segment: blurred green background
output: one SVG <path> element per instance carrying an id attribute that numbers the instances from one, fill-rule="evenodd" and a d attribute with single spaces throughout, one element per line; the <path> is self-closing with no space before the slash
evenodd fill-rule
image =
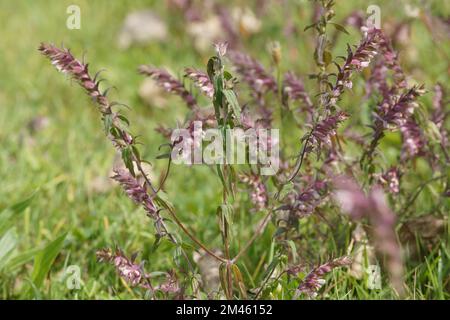
<path id="1" fill-rule="evenodd" d="M 185 117 L 186 110 L 177 98 L 162 97 L 166 100 L 163 107 L 149 104 L 138 95 L 144 79 L 136 71 L 140 64 L 163 66 L 180 76 L 184 66 L 203 67 L 213 50 L 198 51 L 193 48 L 193 39 L 187 32 L 183 14 L 174 10 L 164 1 L 127 0 L 63 1 L 0 0 L 0 63 L 0 211 L 31 197 L 31 201 L 0 222 L 0 238 L 7 233 L 0 249 L 0 298 L 60 298 L 64 299 L 135 298 L 136 294 L 118 280 L 111 267 L 96 263 L 95 251 L 103 247 L 119 246 L 127 252 L 141 251 L 140 257 L 149 261 L 147 267 L 152 271 L 169 268 L 172 264 L 172 248 L 166 243 L 155 255 L 149 251 L 153 240 L 152 226 L 141 209 L 135 207 L 118 188 L 108 181 L 115 158 L 115 151 L 104 136 L 98 113 L 80 88 L 56 72 L 37 50 L 40 42 L 63 44 L 78 57 L 85 55 L 92 71 L 105 69 L 106 86 L 114 86 L 113 98 L 132 107 L 126 113 L 132 124 L 132 131 L 140 136 L 145 145 L 142 149 L 145 158 L 153 162 L 152 175 L 156 180 L 166 163 L 155 160 L 159 146 L 165 140 L 153 130 L 162 123 L 172 128 Z M 242 37 L 243 48 L 265 64 L 270 66 L 270 55 L 265 49 L 268 41 L 279 40 L 283 51 L 283 68 L 295 71 L 306 79 L 308 74 L 314 72 L 312 33 L 302 32 L 312 19 L 309 1 L 270 1 L 269 7 L 261 16 L 255 15 L 262 25 L 259 31 Z M 221 195 L 219 180 L 211 175 L 209 168 L 190 168 L 175 166 L 165 188 L 182 219 L 193 230 L 203 230 L 198 236 L 204 242 L 220 247 L 221 240 L 217 231 L 215 211 Z M 373 2 L 381 7 L 382 25 L 412 19 L 409 39 L 401 51 L 402 63 L 413 80 L 432 88 L 437 81 L 448 84 L 448 38 L 435 43 L 421 18 L 408 17 L 405 2 L 418 7 L 424 6 L 418 1 L 379 1 Z M 159 16 L 167 28 L 167 35 L 161 40 L 120 50 L 117 40 L 125 18 L 130 12 L 149 9 Z M 67 236 L 47 278 L 40 286 L 31 285 L 36 253 L 65 232 Z M 67 290 L 63 271 L 68 264 L 81 267 L 82 289 Z M 355 10 L 365 11 L 369 1 L 337 1 L 336 12 L 338 22 Z M 78 5 L 81 10 L 81 30 L 69 30 L 66 26 L 68 5 Z M 350 35 L 341 35 L 335 50 L 336 55 L 344 54 L 346 43 L 358 44 L 360 36 L 358 30 L 348 28 Z M 448 19 L 450 10 L 448 1 L 425 1 L 430 11 Z M 237 227 L 244 239 L 251 232 L 245 228 L 261 218 L 249 215 L 239 220 Z M 225 1 L 226 8 L 247 7 L 258 13 L 259 1 Z M 270 245 L 270 235 L 266 235 L 249 254 L 257 260 Z M 299 30 L 293 35 L 286 35 L 287 22 Z M 423 286 L 423 297 L 433 297 L 434 290 Z M 360 297 L 373 298 L 382 297 L 374 293 L 361 293 Z M 362 86 L 355 88 L 356 93 L 362 92 Z M 249 259 L 249 270 L 255 267 Z M 315 84 L 307 82 L 309 88 Z"/>

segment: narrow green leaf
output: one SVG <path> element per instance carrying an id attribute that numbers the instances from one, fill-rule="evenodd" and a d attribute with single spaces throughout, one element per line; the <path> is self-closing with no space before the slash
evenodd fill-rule
<path id="1" fill-rule="evenodd" d="M 348 35 L 349 35 L 349 33 L 345 28 L 345 27 L 339 24 L 331 22 L 328 23 L 332 24 L 335 28 L 335 29 Z"/>
<path id="2" fill-rule="evenodd" d="M 21 267 L 25 264 L 32 260 L 35 255 L 42 249 L 39 248 L 34 248 L 18 254 L 16 254 L 9 260 L 7 264 L 5 264 L 5 270 L 8 272 L 12 272 Z"/>
<path id="3" fill-rule="evenodd" d="M 122 158 L 126 167 L 130 171 L 132 175 L 135 175 L 133 162 L 132 159 L 132 152 L 130 148 L 129 147 L 125 147 L 127 148 L 122 149 Z"/>
<path id="4" fill-rule="evenodd" d="M 236 95 L 234 91 L 229 89 L 227 89 L 222 91 L 227 101 L 231 107 L 235 116 L 236 116 L 237 121 L 240 123 L 241 115 L 241 109 L 238 102 Z"/>
<path id="5" fill-rule="evenodd" d="M 297 263 L 298 258 L 297 249 L 295 244 L 293 240 L 288 240 L 287 242 L 291 249 L 292 256 L 293 262 L 293 263 Z"/>
<path id="6" fill-rule="evenodd" d="M 9 261 L 11 257 L 10 253 L 13 251 L 17 244 L 17 235 L 15 229 L 16 228 L 11 228 L 6 232 L 0 240 L 0 269 L 2 269 Z"/>
<path id="7" fill-rule="evenodd" d="M 107 133 L 110 132 L 112 125 L 112 114 L 106 114 L 103 119 L 105 132 Z"/>
<path id="8" fill-rule="evenodd" d="M 37 191 L 30 196 L 24 200 L 17 203 L 11 206 L 10 209 L 16 214 L 23 212 L 31 203 L 33 200 L 37 192 Z"/>
<path id="9" fill-rule="evenodd" d="M 31 277 L 34 284 L 39 289 L 42 285 L 46 276 L 50 270 L 57 256 L 61 250 L 66 237 L 67 233 L 65 233 L 57 238 L 40 251 L 35 257 L 32 275 Z"/>

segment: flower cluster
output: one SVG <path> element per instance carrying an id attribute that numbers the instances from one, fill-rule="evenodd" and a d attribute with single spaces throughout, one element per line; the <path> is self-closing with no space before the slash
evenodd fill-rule
<path id="1" fill-rule="evenodd" d="M 61 49 L 49 44 L 42 43 L 38 49 L 41 53 L 51 60 L 52 63 L 59 71 L 69 75 L 79 83 L 86 91 L 91 98 L 96 102 L 100 112 L 101 112 L 107 133 L 114 146 L 121 151 L 133 145 L 135 141 L 130 133 L 123 126 L 124 117 L 117 112 L 112 112 L 112 107 L 120 103 L 114 102 L 109 102 L 106 91 L 102 93 L 99 88 L 98 73 L 92 78 L 88 70 L 88 65 L 81 62 L 72 55 L 69 50 L 63 48 Z"/>
<path id="2" fill-rule="evenodd" d="M 412 158 L 424 152 L 423 150 L 426 145 L 425 138 L 421 129 L 417 123 L 412 119 L 408 119 L 400 128 L 402 135 L 403 139 L 402 158 L 405 159 Z"/>
<path id="3" fill-rule="evenodd" d="M 316 294 L 325 283 L 324 276 L 332 271 L 333 269 L 341 267 L 348 266 L 353 262 L 349 257 L 345 256 L 327 262 L 315 268 L 310 272 L 306 276 L 301 282 L 298 287 L 296 291 L 296 298 L 301 294 L 306 294 L 309 298 L 314 298 L 318 295 Z"/>
<path id="4" fill-rule="evenodd" d="M 424 86 L 414 86 L 400 95 L 390 94 L 384 98 L 382 102 L 377 108 L 374 114 L 375 121 L 372 126 L 373 130 L 373 137 L 369 148 L 368 155 L 372 154 L 376 147 L 379 141 L 384 135 L 385 129 L 401 129 L 404 144 L 403 149 L 403 158 L 411 157 L 421 153 L 425 143 L 424 138 L 413 116 L 414 111 L 418 106 L 417 99 L 425 93 Z"/>
<path id="5" fill-rule="evenodd" d="M 434 89 L 435 93 L 433 99 L 433 112 L 431 116 L 431 121 L 435 124 L 439 131 L 440 137 L 440 141 L 441 147 L 446 157 L 447 162 L 450 162 L 450 156 L 448 155 L 449 143 L 450 142 L 448 129 L 446 128 L 445 123 L 447 119 L 450 114 L 450 112 L 446 111 L 445 108 L 448 104 L 446 92 L 441 84 L 437 84 Z"/>
<path id="6" fill-rule="evenodd" d="M 142 265 L 139 265 L 134 262 L 134 258 L 130 259 L 125 256 L 121 249 L 117 249 L 113 252 L 112 250 L 108 249 L 102 249 L 97 252 L 97 259 L 101 262 L 108 262 L 114 265 L 120 277 L 124 279 L 128 283 L 133 286 L 140 286 L 144 288 L 148 288 L 148 284 L 146 280 L 149 276 L 145 274 L 143 270 Z"/>
<path id="7" fill-rule="evenodd" d="M 154 216 L 157 212 L 156 206 L 155 206 L 153 201 L 149 195 L 146 190 L 145 183 L 142 187 L 136 178 L 131 175 L 128 171 L 121 169 L 114 170 L 115 174 L 112 178 L 118 182 L 122 186 L 124 190 L 131 199 L 137 204 L 142 204 L 145 209 L 149 215 Z"/>
<path id="8" fill-rule="evenodd" d="M 370 97 L 374 92 L 379 92 L 382 97 L 386 98 L 391 95 L 390 88 L 387 82 L 388 72 L 388 68 L 384 63 L 383 59 L 378 59 L 373 65 L 371 72 L 371 76 L 366 83 L 366 97 Z"/>
<path id="9" fill-rule="evenodd" d="M 159 235 L 162 236 L 166 234 L 165 226 L 164 228 L 163 221 L 155 204 L 151 196 L 148 194 L 147 190 L 146 181 L 142 186 L 138 181 L 138 180 L 129 173 L 129 171 L 121 169 L 114 170 L 115 175 L 112 178 L 118 182 L 122 187 L 130 199 L 131 199 L 137 204 L 142 205 L 145 210 L 150 218 L 154 220 L 155 227 Z"/>
<path id="10" fill-rule="evenodd" d="M 299 192 L 292 192 L 285 198 L 287 203 L 279 208 L 279 210 L 287 210 L 289 213 L 289 220 L 295 219 L 296 220 L 306 217 L 314 213 L 315 209 L 325 202 L 328 195 L 328 187 L 326 181 L 322 180 L 313 181 Z"/>
<path id="11" fill-rule="evenodd" d="M 195 85 L 199 88 L 201 92 L 207 96 L 207 97 L 212 98 L 214 94 L 214 89 L 212 84 L 207 74 L 193 68 L 186 68 L 185 71 L 185 75 L 193 81 Z"/>
<path id="12" fill-rule="evenodd" d="M 165 294 L 171 294 L 175 295 L 177 299 L 182 299 L 182 290 L 175 272 L 173 270 L 169 270 L 171 271 L 167 272 L 165 281 L 159 285 L 154 288 L 155 291 L 159 291 Z"/>
<path id="13" fill-rule="evenodd" d="M 356 48 L 354 52 L 349 45 L 348 47 L 347 57 L 343 66 L 336 65 L 338 69 L 337 79 L 329 97 L 327 105 L 335 105 L 344 91 L 345 88 L 352 88 L 353 84 L 351 78 L 355 71 L 360 71 L 364 68 L 368 67 L 373 58 L 378 54 L 378 47 L 381 31 L 378 29 L 371 28 L 368 32 L 366 36 Z"/>
<path id="14" fill-rule="evenodd" d="M 296 76 L 294 72 L 290 71 L 285 74 L 283 84 L 283 92 L 285 96 L 285 100 L 289 99 L 293 101 L 300 101 L 303 105 L 307 112 L 312 113 L 313 104 L 308 94 L 305 89 L 303 82 L 300 78 Z"/>
<path id="15" fill-rule="evenodd" d="M 389 125 L 394 125 L 395 127 L 399 127 L 403 125 L 410 119 L 413 114 L 415 109 L 418 107 L 417 98 L 423 95 L 425 91 L 423 86 L 414 86 L 398 97 L 394 96 L 389 97 L 388 99 L 384 99 L 383 103 L 379 107 L 376 113 L 376 118 L 381 122 L 380 124 L 384 127 L 388 128 Z"/>
<path id="16" fill-rule="evenodd" d="M 77 81 L 84 88 L 91 98 L 92 98 L 104 109 L 110 106 L 105 94 L 100 91 L 99 86 L 99 81 L 97 78 L 98 74 L 93 79 L 90 75 L 88 69 L 88 65 L 81 62 L 73 56 L 69 50 L 64 48 L 61 49 L 49 44 L 42 43 L 39 48 L 39 51 L 50 59 L 53 65 L 61 72 L 69 75 Z"/>
<path id="17" fill-rule="evenodd" d="M 154 67 L 146 65 L 139 66 L 139 72 L 144 75 L 148 76 L 156 80 L 159 86 L 165 89 L 167 92 L 175 94 L 181 97 L 185 102 L 189 108 L 194 108 L 197 104 L 195 99 L 186 89 L 183 84 L 171 75 L 164 69 Z"/>
<path id="18" fill-rule="evenodd" d="M 381 184 L 386 186 L 386 188 L 390 193 L 394 194 L 398 194 L 400 190 L 400 172 L 399 168 L 395 167 L 392 167 L 384 173 L 380 175 L 378 180 Z"/>
<path id="19" fill-rule="evenodd" d="M 337 127 L 339 123 L 345 121 L 348 117 L 347 113 L 342 112 L 338 112 L 337 114 L 329 116 L 318 123 L 313 129 L 311 133 L 311 142 L 313 146 L 322 147 L 322 145 L 331 145 L 331 137 L 335 136 Z"/>
<path id="20" fill-rule="evenodd" d="M 384 33 L 380 32 L 379 35 L 379 42 L 378 44 L 380 49 L 381 55 L 382 53 L 384 63 L 389 70 L 393 71 L 394 83 L 393 90 L 403 89 L 407 87 L 406 77 L 399 63 L 398 59 L 398 55 L 392 47 L 391 41 L 389 39 Z"/>

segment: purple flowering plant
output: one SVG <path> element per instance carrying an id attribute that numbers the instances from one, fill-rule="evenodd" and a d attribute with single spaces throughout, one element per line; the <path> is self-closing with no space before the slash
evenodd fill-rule
<path id="1" fill-rule="evenodd" d="M 142 207 L 153 224 L 155 237 L 155 249 L 164 239 L 173 244 L 177 257 L 174 261 L 174 268 L 158 276 L 152 275 L 151 265 L 136 262 L 136 254 L 129 258 L 120 248 L 98 250 L 98 261 L 109 263 L 129 286 L 146 293 L 145 297 L 186 299 L 191 298 L 314 298 L 320 295 L 334 269 L 352 268 L 356 253 L 338 242 L 334 248 L 319 247 L 325 238 L 362 226 L 366 237 L 373 246 L 388 286 L 392 287 L 397 297 L 404 297 L 410 289 L 405 285 L 404 253 L 397 234 L 397 224 L 407 222 L 418 195 L 430 183 L 435 184 L 436 212 L 440 214 L 449 195 L 449 173 L 448 104 L 444 85 L 438 83 L 434 88 L 433 108 L 429 116 L 421 104 L 421 98 L 428 93 L 423 85 L 411 85 L 388 35 L 381 29 L 364 24 L 364 18 L 355 14 L 347 20 L 347 24 L 359 17 L 359 23 L 354 23 L 361 32 L 361 41 L 353 46 L 349 45 L 343 56 L 333 57 L 332 31 L 347 33 L 344 27 L 334 21 L 334 0 L 314 1 L 314 22 L 304 30 L 315 34 L 316 48 L 310 59 L 315 63 L 316 73 L 303 77 L 283 64 L 283 56 L 279 45 L 271 45 L 272 67 L 268 68 L 240 48 L 234 32 L 228 32 L 225 41 L 215 43 L 216 54 L 209 59 L 205 68 L 185 68 L 183 79 L 177 78 L 164 69 L 148 65 L 139 66 L 139 73 L 154 80 L 156 84 L 169 93 L 178 96 L 189 110 L 182 128 L 192 129 L 194 121 L 202 121 L 205 127 L 218 129 L 222 132 L 229 128 L 281 128 L 281 138 L 281 148 L 278 171 L 273 176 L 263 176 L 259 165 L 240 166 L 226 163 L 209 165 L 221 184 L 221 202 L 216 207 L 218 230 L 223 245 L 220 251 L 201 241 L 198 235 L 202 230 L 193 230 L 181 220 L 176 208 L 176 198 L 169 201 L 164 191 L 164 180 L 170 179 L 171 151 L 180 140 L 170 141 L 172 129 L 161 126 L 158 131 L 168 140 L 168 152 L 161 155 L 158 161 L 167 161 L 167 169 L 158 185 L 145 170 L 137 136 L 131 133 L 129 121 L 119 103 L 110 100 L 107 90 L 102 92 L 98 73 L 93 75 L 85 62 L 78 59 L 67 49 L 42 42 L 38 50 L 61 72 L 67 75 L 81 86 L 97 107 L 107 137 L 121 155 L 124 167 L 115 171 L 112 177 L 135 204 Z M 219 289 L 208 293 L 192 253 L 200 251 L 218 265 Z M 365 91 L 370 110 L 369 123 L 362 123 L 357 108 L 349 107 L 345 96 L 362 87 Z M 241 262 L 265 233 L 270 235 L 270 257 L 250 266 Z M 233 225 L 242 211 L 261 217 L 248 238 L 236 233 Z M 433 168 L 434 176 L 413 189 L 408 179 L 418 162 L 423 162 Z M 395 163 L 385 163 L 382 146 L 385 137 L 397 133 L 400 140 L 398 156 Z M 247 275 L 264 268 L 259 277 L 251 278 Z M 199 99 L 208 99 L 208 107 L 203 107 Z M 363 101 L 351 101 L 358 106 Z M 222 14 L 221 18 L 226 22 L 227 16 Z"/>

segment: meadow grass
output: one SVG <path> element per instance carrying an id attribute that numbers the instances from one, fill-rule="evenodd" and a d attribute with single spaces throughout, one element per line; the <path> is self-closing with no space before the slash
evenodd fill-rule
<path id="1" fill-rule="evenodd" d="M 147 107 L 136 93 L 143 78 L 136 72 L 138 65 L 148 63 L 180 72 L 184 66 L 204 67 L 208 55 L 203 56 L 192 49 L 190 39 L 183 34 L 171 33 L 168 41 L 122 51 L 116 49 L 116 38 L 123 19 L 130 11 L 149 7 L 160 13 L 169 23 L 175 24 L 162 1 L 109 1 L 105 0 L 35 1 L 18 0 L 0 2 L 0 21 L 4 22 L 0 32 L 0 59 L 2 63 L 0 81 L 0 211 L 7 219 L 0 220 L 0 238 L 9 231 L 8 236 L 0 250 L 0 284 L 0 298 L 87 299 L 130 299 L 141 298 L 106 265 L 97 263 L 95 253 L 98 249 L 116 244 L 127 252 L 140 251 L 140 258 L 147 260 L 147 267 L 153 271 L 169 269 L 172 265 L 173 246 L 165 241 L 157 252 L 150 250 L 154 239 L 151 224 L 142 209 L 138 208 L 115 186 L 103 193 L 92 191 L 92 181 L 97 177 L 109 177 L 116 153 L 103 135 L 97 113 L 81 89 L 63 80 L 36 51 L 40 41 L 62 43 L 80 57 L 85 51 L 93 70 L 106 69 L 107 83 L 120 89 L 112 93 L 113 97 L 131 107 L 126 113 L 133 124 L 133 132 L 141 136 L 147 147 L 141 151 L 151 160 L 157 173 L 166 165 L 155 160 L 158 146 L 165 141 L 153 130 L 160 123 L 176 124 L 176 119 L 183 119 L 184 111 L 177 98 L 171 99 L 167 110 Z M 220 200 L 220 181 L 211 176 L 208 168 L 193 167 L 188 169 L 175 166 L 167 183 L 168 194 L 184 222 L 192 230 L 204 230 L 197 236 L 204 242 L 219 249 L 221 240 L 217 231 L 215 209 Z M 448 231 L 440 246 L 418 263 L 410 263 L 407 269 L 408 299 L 448 299 L 450 260 Z M 313 48 L 306 35 L 294 42 L 282 36 L 283 10 L 275 10 L 261 32 L 245 42 L 246 49 L 268 64 L 270 57 L 262 48 L 270 40 L 279 40 L 287 58 L 285 62 L 304 75 L 313 72 L 311 52 Z M 416 80 L 430 88 L 438 81 L 448 83 L 448 73 L 444 72 L 448 64 L 430 39 L 430 35 L 420 22 L 414 22 L 412 38 L 418 65 L 406 65 Z M 334 271 L 322 297 L 329 299 L 390 299 L 396 296 L 387 285 L 381 290 L 368 290 L 364 281 L 353 280 L 345 271 Z M 267 231 L 240 265 L 250 283 L 262 277 L 263 271 L 255 272 L 258 263 L 267 264 L 272 239 Z M 49 273 L 38 286 L 35 281 L 38 256 L 53 240 L 67 233 Z M 233 227 L 242 240 L 251 236 L 250 226 L 259 221 L 260 217 L 240 212 Z M 69 30 L 65 27 L 66 7 L 71 4 L 80 5 L 82 13 L 82 30 Z M 63 271 L 70 265 L 79 265 L 83 282 L 80 290 L 67 290 Z M 432 210 L 433 187 L 428 185 L 417 199 L 416 216 Z M 318 240 L 313 246 L 340 247 L 349 241 L 349 228 L 344 226 L 335 231 L 336 237 L 324 243 Z M 338 1 L 337 12 L 339 17 L 343 17 L 355 8 L 365 9 L 365 1 Z M 48 126 L 36 132 L 30 132 L 26 125 L 39 115 L 49 120 Z M 393 1 L 378 1 L 385 15 L 394 20 L 397 13 Z M 343 52 L 346 42 L 356 43 L 358 38 L 355 30 L 349 36 L 341 37 L 335 50 Z M 426 180 L 430 175 L 430 169 L 418 163 L 417 181 Z M 433 10 L 450 12 L 445 1 L 432 1 Z M 306 26 L 309 12 L 300 13 L 299 25 Z M 441 43 L 442 49 L 449 54 L 449 44 Z M 29 199 L 21 208 L 11 206 Z M 395 136 L 383 143 L 398 143 Z M 314 219 L 304 225 L 306 234 L 309 224 L 314 224 Z M 8 254 L 2 257 L 2 248 Z"/>

